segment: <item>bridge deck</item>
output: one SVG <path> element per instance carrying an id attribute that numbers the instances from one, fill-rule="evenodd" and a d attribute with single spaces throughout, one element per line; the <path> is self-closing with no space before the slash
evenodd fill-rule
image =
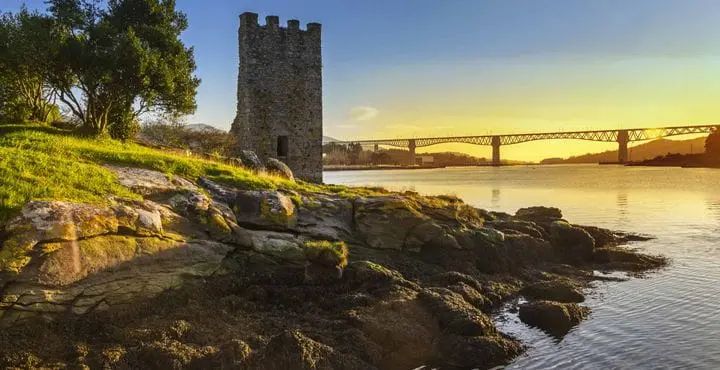
<path id="1" fill-rule="evenodd" d="M 473 136 L 437 137 L 417 138 L 389 139 L 347 141 L 335 142 L 339 144 L 357 143 L 363 145 L 380 145 L 409 148 L 413 142 L 413 147 L 422 147 L 445 143 L 466 143 L 478 145 L 493 145 L 493 138 L 498 138 L 500 145 L 511 145 L 531 141 L 553 139 L 574 139 L 605 142 L 618 142 L 620 132 L 627 132 L 627 142 L 641 141 L 664 137 L 689 134 L 709 133 L 713 130 L 720 128 L 720 123 L 711 125 L 683 126 L 652 128 L 643 128 L 608 130 L 577 131 L 563 132 L 489 135 Z M 624 139 L 624 134 L 619 138 Z"/>

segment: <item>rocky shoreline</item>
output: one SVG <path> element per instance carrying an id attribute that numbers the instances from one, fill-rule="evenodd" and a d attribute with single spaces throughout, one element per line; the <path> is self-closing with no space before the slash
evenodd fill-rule
<path id="1" fill-rule="evenodd" d="M 581 290 L 598 278 L 592 271 L 645 271 L 665 266 L 665 258 L 646 255 L 620 245 L 637 237 L 567 222 L 557 208 L 527 207 L 512 215 L 477 209 L 454 197 L 425 197 L 412 192 L 396 193 L 377 190 L 375 195 L 342 196 L 335 194 L 233 188 L 202 178 L 195 182 L 145 169 L 110 167 L 122 183 L 144 199 L 113 198 L 109 206 L 55 201 L 32 201 L 0 231 L 0 367 L 38 368 L 151 368 L 166 369 L 217 368 L 396 369 L 430 365 L 445 369 L 488 368 L 507 363 L 524 351 L 523 343 L 498 331 L 488 315 L 506 302 L 522 295 L 528 302 L 518 307 L 521 320 L 559 338 L 589 315 Z"/>

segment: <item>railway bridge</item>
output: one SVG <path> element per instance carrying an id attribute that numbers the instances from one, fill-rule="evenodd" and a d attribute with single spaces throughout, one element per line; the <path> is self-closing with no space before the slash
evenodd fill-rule
<path id="1" fill-rule="evenodd" d="M 678 135 L 709 133 L 720 128 L 720 123 L 710 125 L 682 126 L 669 127 L 604 130 L 534 133 L 492 135 L 470 136 L 435 137 L 391 139 L 377 139 L 334 142 L 339 145 L 359 144 L 363 146 L 374 146 L 377 151 L 380 145 L 408 149 L 411 154 L 409 165 L 415 165 L 415 152 L 417 148 L 446 143 L 466 143 L 470 144 L 492 146 L 492 165 L 501 165 L 500 150 L 501 145 L 510 145 L 539 140 L 564 139 L 573 139 L 603 142 L 618 142 L 618 163 L 625 163 L 628 159 L 628 143 Z"/>

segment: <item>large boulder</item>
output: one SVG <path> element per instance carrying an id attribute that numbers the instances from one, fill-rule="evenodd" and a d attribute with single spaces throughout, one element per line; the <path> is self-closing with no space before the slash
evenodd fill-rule
<path id="1" fill-rule="evenodd" d="M 561 280 L 552 280 L 550 281 L 543 281 L 530 284 L 521 289 L 520 293 L 527 298 L 534 299 L 555 301 L 562 302 L 584 302 L 584 296 L 580 290 L 575 286 L 567 281 Z"/>
<path id="2" fill-rule="evenodd" d="M 506 364 L 522 353 L 524 349 L 520 342 L 500 336 L 462 336 L 449 334 L 442 336 L 438 341 L 437 351 L 438 353 L 436 361 L 440 368 L 477 369 L 489 369 Z"/>
<path id="3" fill-rule="evenodd" d="M 595 241 L 591 235 L 583 229 L 572 225 L 564 221 L 554 221 L 550 226 L 550 240 L 560 258 L 566 262 L 576 264 L 582 264 L 591 261 L 595 247 Z"/>
<path id="4" fill-rule="evenodd" d="M 534 206 L 533 207 L 521 208 L 516 212 L 515 217 L 524 220 L 543 223 L 546 223 L 561 219 L 562 219 L 562 213 L 560 209 L 554 207 Z"/>
<path id="5" fill-rule="evenodd" d="M 412 199 L 401 196 L 384 196 L 382 197 L 362 197 L 355 200 L 354 215 L 356 236 L 372 248 L 383 249 L 408 250 L 418 250 L 427 243 L 445 243 L 457 247 L 457 241 L 453 242 L 441 226 L 419 210 L 420 206 Z"/>
<path id="6" fill-rule="evenodd" d="M 254 171 L 264 171 L 265 167 L 260 159 L 257 154 L 252 151 L 248 150 L 242 150 L 238 152 L 238 156 L 242 164 L 247 168 Z"/>
<path id="7" fill-rule="evenodd" d="M 563 303 L 548 301 L 536 301 L 520 305 L 519 312 L 519 316 L 522 322 L 540 329 L 558 338 L 562 338 L 570 329 L 578 324 L 588 316 L 590 310 L 575 303 Z"/>
<path id="8" fill-rule="evenodd" d="M 292 228 L 296 225 L 297 217 L 297 209 L 292 199 L 288 196 L 278 191 L 240 191 L 236 195 L 232 208 L 237 218 L 239 224 L 248 224 L 257 227 L 263 227 L 276 230 L 284 230 Z"/>
<path id="9" fill-rule="evenodd" d="M 294 181 L 295 179 L 294 175 L 291 169 L 286 164 L 279 160 L 274 158 L 268 158 L 265 163 L 267 173 L 271 174 L 290 180 Z"/>
<path id="10" fill-rule="evenodd" d="M 444 288 L 432 288 L 424 290 L 420 293 L 419 298 L 426 306 L 430 312 L 436 319 L 441 329 L 446 333 L 450 333 L 465 336 L 480 336 L 495 335 L 497 332 L 495 327 L 490 318 L 478 309 L 466 301 L 461 295 Z"/>
<path id="11" fill-rule="evenodd" d="M 304 234 L 312 235 L 321 238 L 333 240 L 347 240 L 352 239 L 353 229 L 353 205 L 350 200 L 323 194 L 303 195 L 297 210 L 297 221 L 295 228 Z"/>

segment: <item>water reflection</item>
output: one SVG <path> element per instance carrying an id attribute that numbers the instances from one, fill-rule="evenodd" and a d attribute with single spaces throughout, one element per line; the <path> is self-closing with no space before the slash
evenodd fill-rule
<path id="1" fill-rule="evenodd" d="M 493 209 L 497 209 L 499 207 L 500 203 L 500 189 L 494 188 L 492 190 L 491 202 L 491 206 Z"/>

